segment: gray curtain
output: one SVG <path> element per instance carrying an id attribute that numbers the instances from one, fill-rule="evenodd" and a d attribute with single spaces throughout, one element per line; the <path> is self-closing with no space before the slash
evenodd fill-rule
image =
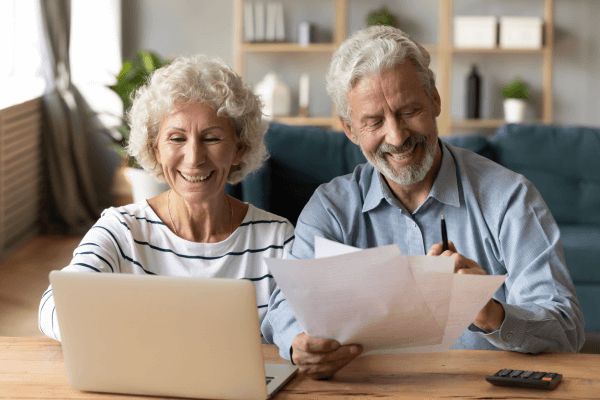
<path id="1" fill-rule="evenodd" d="M 87 140 L 94 133 L 95 128 L 89 117 L 88 108 L 83 98 L 71 81 L 69 60 L 70 16 L 71 5 L 70 0 L 40 0 L 44 25 L 48 40 L 54 79 L 54 89 L 43 97 L 43 103 L 46 115 L 46 122 L 43 129 L 43 147 L 47 185 L 47 194 L 42 217 L 42 231 L 47 233 L 80 234 L 86 231 L 98 218 L 100 213 L 92 175 L 90 171 Z"/>

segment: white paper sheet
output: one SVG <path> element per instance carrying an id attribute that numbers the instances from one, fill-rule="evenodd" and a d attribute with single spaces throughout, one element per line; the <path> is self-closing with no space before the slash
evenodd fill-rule
<path id="1" fill-rule="evenodd" d="M 481 309 L 504 281 L 505 276 L 489 276 L 453 274 L 454 260 L 447 257 L 403 256 L 396 245 L 363 250 L 315 237 L 315 259 L 300 260 L 264 259 L 285 296 L 301 327 L 309 336 L 333 338 L 343 344 L 359 343 L 364 347 L 363 355 L 381 353 L 441 352 L 447 350 L 470 324 Z"/>

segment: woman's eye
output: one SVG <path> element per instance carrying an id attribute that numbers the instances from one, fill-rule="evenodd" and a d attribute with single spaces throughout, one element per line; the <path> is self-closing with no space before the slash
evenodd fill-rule
<path id="1" fill-rule="evenodd" d="M 169 140 L 172 142 L 176 143 L 180 143 L 184 141 L 184 139 L 180 137 L 171 137 Z"/>
<path id="2" fill-rule="evenodd" d="M 212 143 L 217 142 L 220 140 L 217 138 L 205 138 L 204 141 L 207 142 Z"/>

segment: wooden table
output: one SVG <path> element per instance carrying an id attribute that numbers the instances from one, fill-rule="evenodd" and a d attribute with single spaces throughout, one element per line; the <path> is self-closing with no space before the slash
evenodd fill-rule
<path id="1" fill-rule="evenodd" d="M 600 399 L 600 355 L 590 354 L 550 354 L 532 355 L 510 352 L 452 350 L 444 353 L 369 356 L 358 358 L 337 374 L 331 380 L 317 381 L 298 375 L 276 395 L 275 399 L 336 399 L 395 398 L 446 399 Z M 47 338 L 18 338 L 0 337 L 0 399 L 16 398 L 39 399 L 81 399 L 85 398 L 140 399 L 142 396 L 126 396 L 84 392 L 72 389 L 68 385 L 60 343 Z M 484 377 L 505 368 L 563 373 L 563 382 L 553 391 L 497 387 L 486 382 Z M 264 345 L 265 361 L 281 363 L 287 362 L 279 357 L 277 348 L 272 345 Z"/>

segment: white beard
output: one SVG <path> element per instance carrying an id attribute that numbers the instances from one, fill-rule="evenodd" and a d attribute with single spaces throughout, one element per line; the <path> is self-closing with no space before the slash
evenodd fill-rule
<path id="1" fill-rule="evenodd" d="M 431 144 L 427 142 L 426 137 L 421 134 L 416 137 L 410 137 L 403 145 L 398 147 L 385 143 L 379 146 L 373 159 L 370 158 L 361 147 L 363 153 L 369 162 L 382 174 L 387 178 L 400 185 L 406 186 L 421 182 L 425 177 L 433 165 L 436 153 L 436 144 Z M 386 154 L 391 154 L 403 152 L 413 148 L 416 150 L 415 144 L 424 146 L 425 153 L 422 160 L 406 166 L 393 169 L 386 157 Z"/>

